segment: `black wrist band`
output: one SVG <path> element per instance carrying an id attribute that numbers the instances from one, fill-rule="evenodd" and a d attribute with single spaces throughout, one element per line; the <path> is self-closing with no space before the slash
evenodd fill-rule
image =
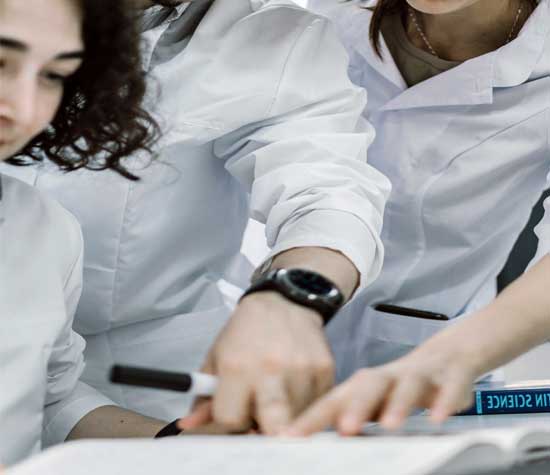
<path id="1" fill-rule="evenodd" d="M 326 326 L 337 312 L 343 305 L 345 300 L 343 294 L 333 282 L 318 273 L 306 269 L 294 268 L 274 268 L 263 274 L 258 275 L 251 285 L 245 292 L 240 300 L 254 293 L 264 291 L 273 291 L 277 292 L 290 301 L 314 311 L 321 317 L 322 322 Z"/>
<path id="2" fill-rule="evenodd" d="M 180 420 L 178 419 L 174 421 L 167 425 L 157 433 L 154 437 L 155 439 L 158 438 L 173 436 L 176 436 L 184 432 L 177 427 L 177 422 Z"/>

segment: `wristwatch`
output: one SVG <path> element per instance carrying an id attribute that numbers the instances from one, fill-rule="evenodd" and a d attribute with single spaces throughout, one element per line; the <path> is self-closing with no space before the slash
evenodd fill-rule
<path id="1" fill-rule="evenodd" d="M 344 304 L 344 296 L 335 284 L 318 273 L 308 270 L 296 268 L 287 269 L 281 268 L 270 270 L 258 276 L 253 282 L 251 286 L 244 294 L 241 299 L 255 292 L 270 290 L 278 292 L 291 301 L 300 305 L 316 310 L 321 315 L 325 326 Z"/>

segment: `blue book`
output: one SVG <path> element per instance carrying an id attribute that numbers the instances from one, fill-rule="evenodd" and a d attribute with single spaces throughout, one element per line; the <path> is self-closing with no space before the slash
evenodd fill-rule
<path id="1" fill-rule="evenodd" d="M 507 385 L 497 385 L 490 383 L 486 383 L 476 386 L 474 393 L 474 402 L 473 406 L 458 415 L 475 415 L 508 414 L 550 413 L 550 381 L 527 381 L 525 382 Z"/>

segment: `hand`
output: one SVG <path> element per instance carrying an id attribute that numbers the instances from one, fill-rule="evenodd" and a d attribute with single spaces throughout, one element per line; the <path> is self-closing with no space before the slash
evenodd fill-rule
<path id="1" fill-rule="evenodd" d="M 257 420 L 261 432 L 272 436 L 289 424 L 293 418 L 312 402 L 333 387 L 334 365 L 332 356 L 324 335 L 322 320 L 315 311 L 291 302 L 276 292 L 265 291 L 252 294 L 244 298 L 210 351 L 202 371 L 217 375 L 219 379 L 218 389 L 211 403 L 203 402 L 194 409 L 190 416 L 180 421 L 180 427 L 186 430 L 193 430 L 202 425 L 213 422 L 225 427 L 228 432 L 247 432 Z"/>
<path id="2" fill-rule="evenodd" d="M 399 428 L 415 408 L 430 408 L 430 417 L 434 423 L 442 423 L 448 416 L 472 406 L 472 387 L 477 377 L 475 371 L 471 370 L 467 359 L 456 356 L 446 357 L 422 348 L 420 350 L 389 364 L 370 369 L 363 369 L 359 371 L 347 381 L 334 389 L 302 414 L 283 434 L 290 436 L 303 436 L 322 430 L 331 424 L 343 435 L 355 435 L 360 433 L 365 422 L 378 420 L 383 427 L 390 430 Z"/>
<path id="3" fill-rule="evenodd" d="M 209 399 L 204 399 L 195 406 L 195 410 L 192 417 L 191 416 L 178 422 L 178 428 L 183 431 L 178 436 L 201 435 L 226 435 L 228 432 L 227 428 L 215 422 L 211 422 L 200 425 L 200 422 L 197 424 L 193 424 L 193 419 L 200 421 L 208 420 L 208 421 L 212 421 L 212 417 L 211 413 L 212 409 L 212 401 Z M 245 434 L 249 435 L 258 434 L 257 430 L 253 428 L 246 431 L 237 432 L 233 432 L 230 434 L 239 435 Z M 197 427 L 192 428 L 193 425 Z"/>

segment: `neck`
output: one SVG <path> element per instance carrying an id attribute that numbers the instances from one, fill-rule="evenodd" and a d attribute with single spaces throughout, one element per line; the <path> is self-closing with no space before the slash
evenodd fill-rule
<path id="1" fill-rule="evenodd" d="M 456 12 L 435 15 L 416 12 L 419 23 L 433 48 L 441 58 L 454 61 L 464 61 L 493 51 L 504 45 L 509 40 L 511 32 L 514 37 L 532 11 L 529 0 L 482 0 Z M 425 45 L 416 28 L 412 22 L 408 22 L 407 31 L 412 41 L 418 46 L 425 49 Z M 522 13 L 512 32 L 520 6 L 522 7 Z"/>

